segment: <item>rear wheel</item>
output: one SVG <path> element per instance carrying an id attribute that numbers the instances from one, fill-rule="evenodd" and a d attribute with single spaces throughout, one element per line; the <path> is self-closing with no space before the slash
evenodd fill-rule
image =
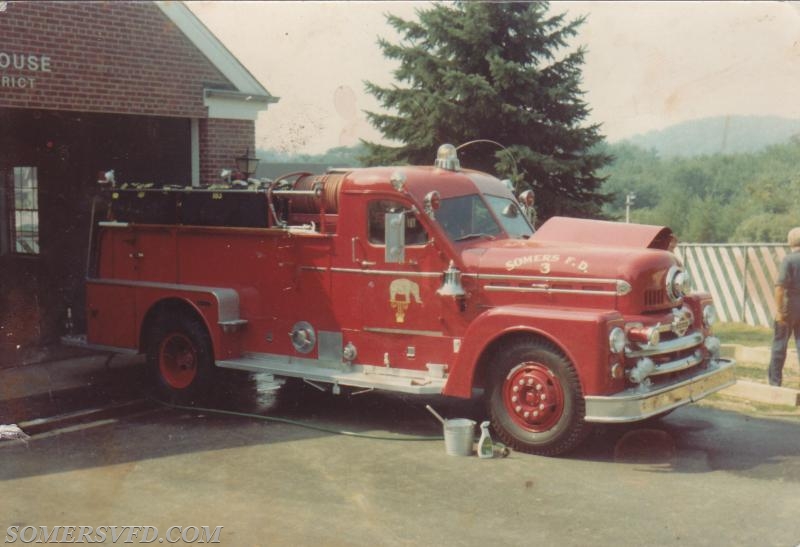
<path id="1" fill-rule="evenodd" d="M 180 404 L 188 404 L 195 403 L 206 395 L 210 386 L 214 368 L 211 342 L 204 324 L 199 319 L 183 314 L 160 316 L 148 335 L 147 354 L 148 367 L 154 380 L 157 397 Z"/>
<path id="2" fill-rule="evenodd" d="M 585 404 L 577 373 L 569 360 L 552 345 L 544 342 L 526 340 L 513 343 L 501 352 L 492 365 L 487 404 L 493 428 L 501 440 L 517 450 L 535 454 L 551 456 L 562 454 L 576 448 L 585 437 L 589 429 L 585 421 Z"/>

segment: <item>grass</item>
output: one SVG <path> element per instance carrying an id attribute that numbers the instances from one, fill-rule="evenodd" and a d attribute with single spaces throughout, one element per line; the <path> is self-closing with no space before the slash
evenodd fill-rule
<path id="1" fill-rule="evenodd" d="M 714 334 L 719 337 L 720 341 L 724 344 L 737 344 L 747 346 L 763 346 L 770 347 L 773 334 L 772 328 L 751 326 L 741 323 L 718 323 L 713 328 Z"/>
<path id="2" fill-rule="evenodd" d="M 736 375 L 739 379 L 764 383 L 767 381 L 766 374 L 766 366 L 752 363 L 736 363 Z"/>
<path id="3" fill-rule="evenodd" d="M 768 383 L 767 372 L 768 363 L 737 362 L 735 368 L 736 378 L 743 380 L 767 384 Z M 783 380 L 782 385 L 789 388 L 800 389 L 800 371 L 798 371 L 797 365 L 791 364 L 787 361 L 783 370 Z"/>

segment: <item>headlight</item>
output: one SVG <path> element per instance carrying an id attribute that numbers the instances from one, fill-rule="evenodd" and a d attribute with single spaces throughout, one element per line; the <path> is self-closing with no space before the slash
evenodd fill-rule
<path id="1" fill-rule="evenodd" d="M 704 305 L 702 313 L 704 326 L 708 328 L 715 324 L 717 320 L 717 313 L 714 304 L 709 304 L 705 306 Z"/>
<path id="2" fill-rule="evenodd" d="M 690 276 L 685 271 L 674 265 L 668 272 L 666 278 L 666 289 L 668 297 L 674 302 L 679 300 L 690 292 L 691 284 Z"/>
<path id="3" fill-rule="evenodd" d="M 626 344 L 626 338 L 625 333 L 623 329 L 619 327 L 614 327 L 609 334 L 609 348 L 612 353 L 619 354 L 623 352 L 625 348 Z"/>

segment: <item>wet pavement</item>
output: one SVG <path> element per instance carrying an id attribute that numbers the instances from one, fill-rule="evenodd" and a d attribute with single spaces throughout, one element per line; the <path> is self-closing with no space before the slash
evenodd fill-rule
<path id="1" fill-rule="evenodd" d="M 15 423 L 93 408 L 111 406 L 142 398 L 144 382 L 142 358 L 90 354 L 82 357 L 0 368 L 0 423 Z"/>
<path id="2" fill-rule="evenodd" d="M 84 370 L 91 382 L 69 391 L 45 390 L 1 401 L 2 423 L 12 416 L 29 425 L 30 441 L 0 441 L 0 537 L 9 526 L 100 525 L 150 525 L 164 532 L 172 525 L 223 526 L 220 541 L 227 545 L 454 545 L 555 543 L 559 545 L 655 544 L 712 545 L 800 545 L 800 420 L 796 417 L 758 417 L 697 405 L 681 408 L 662 420 L 635 425 L 598 428 L 581 448 L 566 458 L 546 458 L 514 453 L 507 458 L 490 460 L 445 455 L 440 424 L 424 408 L 429 403 L 446 417 L 484 418 L 480 402 L 371 393 L 335 397 L 306 386 L 277 391 L 269 378 L 234 375 L 218 386 L 217 395 L 206 405 L 227 412 L 169 407 L 149 399 L 139 365 L 93 363 Z M 35 420 L 48 417 L 54 420 L 36 425 Z"/>

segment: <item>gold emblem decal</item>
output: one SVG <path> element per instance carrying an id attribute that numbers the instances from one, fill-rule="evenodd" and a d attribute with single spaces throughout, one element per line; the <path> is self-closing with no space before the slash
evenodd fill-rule
<path id="1" fill-rule="evenodd" d="M 389 288 L 390 304 L 395 311 L 396 323 L 404 323 L 405 315 L 413 297 L 414 302 L 418 304 L 422 304 L 419 294 L 419 288 L 418 284 L 410 280 L 401 278 L 392 281 Z"/>

